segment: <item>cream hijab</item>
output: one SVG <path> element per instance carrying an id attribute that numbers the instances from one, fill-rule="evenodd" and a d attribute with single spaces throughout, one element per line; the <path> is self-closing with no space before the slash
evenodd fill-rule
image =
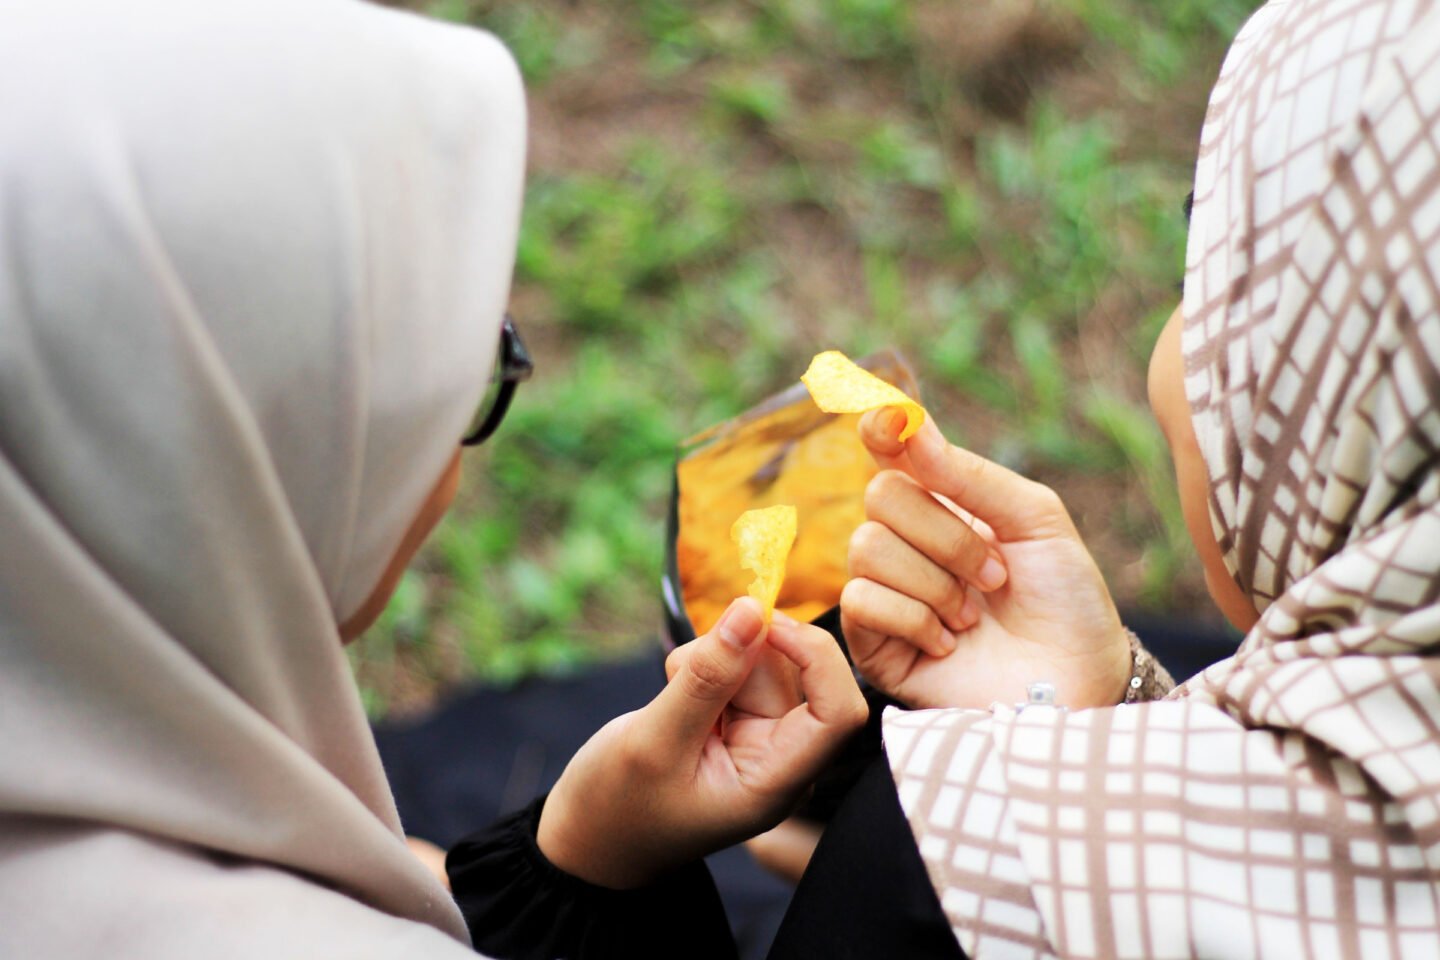
<path id="1" fill-rule="evenodd" d="M 1215 88 L 1202 137 L 1187 258 L 1184 337 L 1187 395 L 1211 482 L 1211 517 L 1230 570 L 1262 615 L 1238 651 L 1159 702 L 1101 710 L 945 711 L 887 715 L 885 737 L 902 804 L 957 940 L 974 960 L 998 957 L 1440 958 L 1440 116 L 1440 4 L 1427 0 L 1270 0 L 1237 36 Z"/>
<path id="2" fill-rule="evenodd" d="M 0 957 L 399 957 L 469 955 L 463 921 L 446 891 L 410 856 L 335 628 L 367 597 L 455 448 L 492 364 L 517 238 L 524 154 L 524 97 L 512 60 L 492 37 L 345 0 L 0 4 Z"/>

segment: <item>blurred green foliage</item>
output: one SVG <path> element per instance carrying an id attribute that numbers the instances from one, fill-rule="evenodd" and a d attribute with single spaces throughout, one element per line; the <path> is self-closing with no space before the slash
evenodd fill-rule
<path id="1" fill-rule="evenodd" d="M 582 6 L 557 0 L 416 0 L 422 13 L 492 29 L 510 45 L 530 89 L 532 150 L 513 305 L 539 365 L 495 440 L 467 458 L 467 490 L 353 656 L 371 713 L 423 702 L 444 685 L 474 677 L 504 682 L 630 651 L 657 632 L 664 517 L 676 442 L 792 383 L 815 351 L 836 346 L 854 355 L 894 344 L 914 361 L 929 405 L 950 437 L 1054 485 L 1069 502 L 1123 604 L 1199 609 L 1203 594 L 1180 516 L 1166 450 L 1144 403 L 1144 368 L 1154 336 L 1175 302 L 1186 233 L 1179 202 L 1188 190 L 1205 98 L 1228 40 L 1253 5 L 1245 0 L 929 0 L 696 0 L 606 0 Z"/>

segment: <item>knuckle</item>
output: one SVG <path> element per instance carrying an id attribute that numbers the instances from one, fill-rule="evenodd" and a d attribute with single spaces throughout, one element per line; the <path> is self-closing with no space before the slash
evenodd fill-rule
<path id="1" fill-rule="evenodd" d="M 659 772 L 658 768 L 662 765 L 661 751 L 655 749 L 650 737 L 640 735 L 632 730 L 628 735 L 620 737 L 617 749 L 618 758 L 621 768 L 636 776 L 649 777 Z"/>
<path id="2" fill-rule="evenodd" d="M 713 656 L 697 654 L 690 657 L 685 669 L 680 675 L 685 686 L 686 692 L 696 699 L 713 700 L 728 696 L 731 680 L 730 674 L 724 665 Z"/>
<path id="3" fill-rule="evenodd" d="M 868 721 L 870 712 L 868 703 L 864 696 L 857 687 L 848 698 L 847 708 L 846 725 L 853 730 L 863 727 Z"/>
<path id="4" fill-rule="evenodd" d="M 913 641 L 918 640 L 926 635 L 932 622 L 938 622 L 929 608 L 920 603 L 916 603 L 905 606 L 896 619 L 901 635 Z"/>
<path id="5" fill-rule="evenodd" d="M 872 518 L 886 514 L 906 489 L 906 478 L 897 470 L 885 470 L 876 474 L 866 486 L 864 501 L 867 516 Z"/>
<path id="6" fill-rule="evenodd" d="M 863 614 L 867 613 L 870 593 L 867 581 L 860 579 L 850 579 L 842 589 L 840 604 L 844 614 L 863 619 Z"/>
<path id="7" fill-rule="evenodd" d="M 842 610 L 841 630 L 846 646 L 855 665 L 862 669 L 869 661 L 879 645 L 880 638 L 878 634 Z"/>
<path id="8" fill-rule="evenodd" d="M 684 651 L 688 650 L 686 645 L 682 645 L 674 648 L 665 658 L 665 667 L 667 679 L 672 679 L 683 667 L 687 656 Z"/>
<path id="9" fill-rule="evenodd" d="M 1034 500 L 1037 506 L 1048 513 L 1065 513 L 1065 508 L 1059 494 L 1047 485 L 1031 480 L 1026 480 L 1032 487 Z"/>
<path id="10" fill-rule="evenodd" d="M 958 573 L 966 574 L 972 572 L 971 567 L 978 567 L 982 560 L 984 550 L 973 530 L 962 522 L 958 522 L 941 543 L 941 562 L 947 568 Z"/>
<path id="11" fill-rule="evenodd" d="M 868 569 L 873 558 L 879 553 L 886 538 L 886 528 L 881 524 L 873 520 L 867 520 L 857 527 L 850 539 L 847 558 L 848 566 L 852 574 Z"/>
<path id="12" fill-rule="evenodd" d="M 635 778 L 645 780 L 653 780 L 668 772 L 670 763 L 662 750 L 652 748 L 640 749 L 637 744 L 626 756 L 626 767 Z"/>
<path id="13" fill-rule="evenodd" d="M 973 455 L 969 458 L 971 466 L 971 478 L 974 483 L 982 485 L 990 483 L 990 475 L 994 472 L 995 464 L 983 456 Z"/>

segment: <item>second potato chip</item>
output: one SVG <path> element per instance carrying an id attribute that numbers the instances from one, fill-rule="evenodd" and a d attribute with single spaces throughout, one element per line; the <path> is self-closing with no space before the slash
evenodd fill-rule
<path id="1" fill-rule="evenodd" d="M 756 573 L 756 578 L 749 587 L 749 595 L 761 602 L 765 622 L 769 623 L 784 579 L 786 562 L 796 536 L 798 515 L 795 507 L 790 505 L 778 505 L 744 512 L 732 525 L 731 536 L 739 550 L 741 566 Z"/>

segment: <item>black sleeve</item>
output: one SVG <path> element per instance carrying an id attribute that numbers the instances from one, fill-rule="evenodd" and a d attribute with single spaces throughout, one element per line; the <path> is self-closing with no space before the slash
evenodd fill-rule
<path id="1" fill-rule="evenodd" d="M 594 886 L 563 872 L 546 859 L 534 839 L 545 797 L 460 841 L 448 852 L 445 869 L 477 950 L 498 960 L 519 960 L 694 957 L 703 960 L 734 960 L 736 950 L 716 888 L 703 861 L 688 865 L 644 888 L 620 891 Z"/>
<path id="2" fill-rule="evenodd" d="M 881 753 L 861 775 L 829 823 L 800 882 L 770 954 L 769 960 L 822 957 L 828 960 L 870 960 L 874 958 L 902 957 L 908 960 L 965 960 L 935 893 L 898 800 L 887 758 Z"/>

